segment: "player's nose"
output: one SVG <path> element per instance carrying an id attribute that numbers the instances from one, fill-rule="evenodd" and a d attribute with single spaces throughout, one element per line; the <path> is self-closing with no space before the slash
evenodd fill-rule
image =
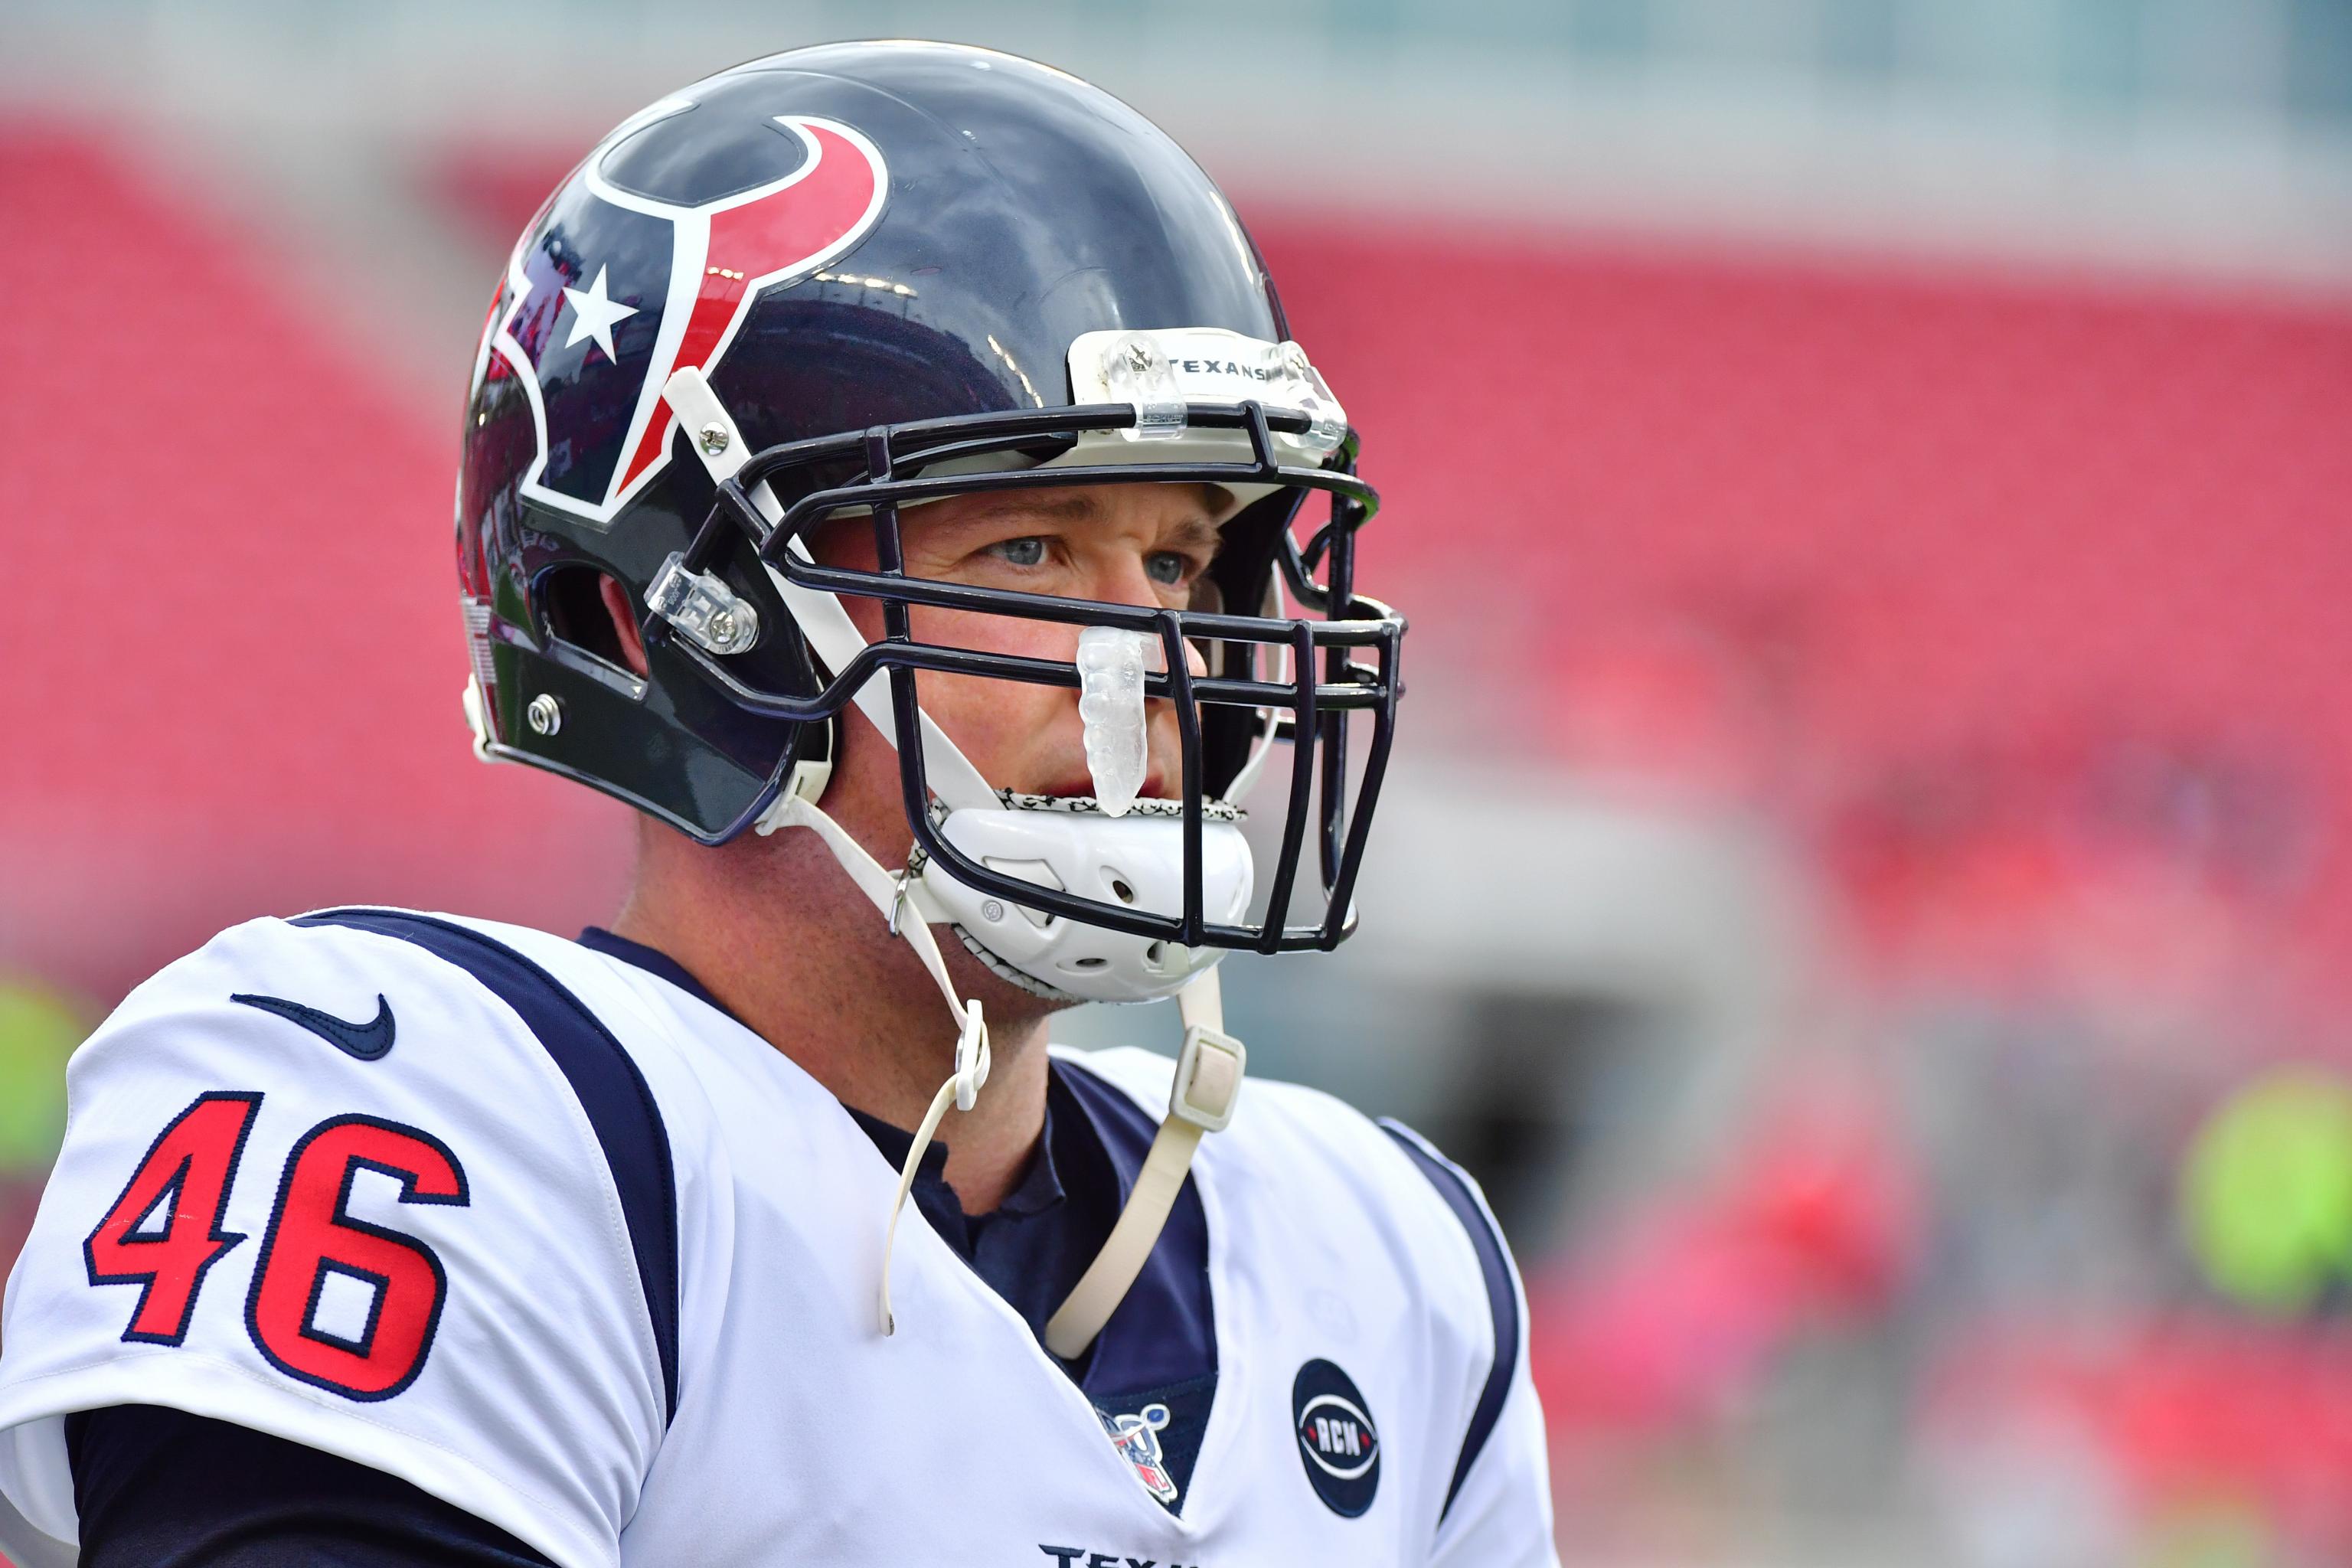
<path id="1" fill-rule="evenodd" d="M 1106 574 L 1107 580 L 1098 580 L 1095 586 L 1098 591 L 1090 595 L 1098 601 L 1156 610 L 1165 608 L 1162 586 L 1150 576 L 1148 564 L 1154 552 L 1139 549 L 1132 552 L 1123 549 L 1117 551 Z M 1187 668 L 1194 677 L 1203 677 L 1209 672 L 1204 654 L 1197 645 L 1188 639 L 1183 642 Z M 1154 658 L 1148 668 L 1155 669 L 1162 667 L 1160 658 Z"/>

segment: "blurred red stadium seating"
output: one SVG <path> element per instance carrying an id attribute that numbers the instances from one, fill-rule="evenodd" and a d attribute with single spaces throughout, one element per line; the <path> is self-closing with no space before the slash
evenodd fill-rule
<path id="1" fill-rule="evenodd" d="M 1904 779 L 1973 770 L 2008 794 L 2048 755 L 2087 775 L 2116 745 L 2245 766 L 2271 784 L 2252 810 L 2301 822 L 2267 893 L 2314 939 L 2352 941 L 2352 868 L 2344 852 L 2352 711 L 2336 687 L 2352 660 L 2352 309 L 2242 295 L 1844 260 L 1664 250 L 1266 206 L 1255 223 L 1296 321 L 1360 424 L 1388 509 L 1368 535 L 1366 585 L 1407 602 L 1423 678 L 1516 705 L 1497 743 L 1580 763 L 1595 712 L 1632 693 L 1634 751 L 1719 719 L 1749 781 L 1876 867 L 1913 831 L 1878 808 Z M 0 132 L 0 205 L 10 211 L 17 324 L 0 347 L 0 429 L 23 457 L 5 509 L 26 561 L 0 648 L 18 679 L 0 773 L 0 955 L 102 995 L 237 911 L 345 899 L 421 900 L 561 922 L 610 893 L 621 849 L 615 813 L 551 781 L 470 763 L 454 695 L 463 671 L 444 531 L 454 443 L 385 395 L 364 356 L 369 279 L 342 281 L 362 331 L 322 343 L 284 301 L 289 266 L 89 136 L 22 125 Z M 519 153 L 444 170 L 441 190 L 479 221 L 484 273 L 561 166 Z M 1649 657 L 1677 637 L 1702 649 L 1696 699 L 1684 664 Z M 1432 707 L 1423 733 L 1472 732 Z"/>
<path id="2" fill-rule="evenodd" d="M 287 300 L 292 258 L 263 252 L 89 137 L 19 124 L 0 131 L 0 208 L 9 212 L 10 288 L 20 308 L 0 343 L 0 429 L 22 457 L 5 489 L 5 526 L 26 564 L 0 632 L 0 662 L 12 673 L 0 788 L 0 960 L 106 998 L 229 919 L 331 901 L 434 900 L 559 920 L 602 909 L 625 846 L 614 812 L 523 769 L 483 770 L 471 760 L 457 697 L 464 665 L 451 584 L 448 512 L 455 432 L 423 427 L 378 385 L 352 344 L 319 342 Z M 366 278 L 345 282 L 354 312 L 368 310 Z"/>
<path id="3" fill-rule="evenodd" d="M 2352 635 L 2352 295 L 2324 301 L 2084 274 L 1573 240 L 1553 232 L 1298 210 L 1243 200 L 1294 320 L 1366 436 L 1365 466 L 1387 503 L 1367 537 L 1363 582 L 1412 615 L 1412 668 L 1460 700 L 1412 711 L 1423 742 L 1520 749 L 1556 763 L 1711 775 L 1767 795 L 1882 916 L 1894 891 L 2000 882 L 1979 920 L 2001 927 L 2078 864 L 2018 877 L 2018 861 L 2186 861 L 2325 951 L 2352 942 L 2352 705 L 2337 693 Z M 489 245 L 504 246 L 569 162 L 508 152 L 448 163 L 439 184 Z"/>

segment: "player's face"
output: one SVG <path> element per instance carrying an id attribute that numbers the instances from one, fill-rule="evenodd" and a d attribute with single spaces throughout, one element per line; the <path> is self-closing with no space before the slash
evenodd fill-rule
<path id="1" fill-rule="evenodd" d="M 908 575 L 1028 593 L 1157 608 L 1190 608 L 1218 545 L 1218 527 L 1231 501 L 1214 487 L 1194 484 L 1139 484 L 1013 490 L 951 498 L 901 512 L 901 546 Z M 918 681 L 922 705 L 992 785 L 1025 793 L 1062 795 L 1092 795 L 1076 689 L 926 671 Z M 1066 662 L 1075 658 L 1080 627 L 1067 625 L 917 605 L 911 608 L 911 630 L 919 641 Z M 1156 700 L 1149 705 L 1150 768 L 1142 794 L 1165 797 L 1181 779 L 1181 746 L 1173 705 Z M 816 541 L 816 554 L 828 563 L 872 570 L 877 563 L 871 523 L 860 517 L 828 524 Z M 874 600 L 845 595 L 844 602 L 869 641 L 882 637 L 881 606 Z M 1198 652 L 1189 652 L 1194 672 L 1205 671 Z"/>

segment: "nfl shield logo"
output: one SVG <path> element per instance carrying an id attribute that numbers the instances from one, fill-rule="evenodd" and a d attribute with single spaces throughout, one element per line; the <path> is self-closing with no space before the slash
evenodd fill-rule
<path id="1" fill-rule="evenodd" d="M 1171 1415 L 1165 1404 L 1147 1405 L 1139 1414 L 1101 1416 L 1114 1447 L 1130 1465 L 1143 1486 L 1162 1504 L 1173 1503 L 1180 1491 L 1166 1468 L 1158 1434 L 1168 1426 Z"/>

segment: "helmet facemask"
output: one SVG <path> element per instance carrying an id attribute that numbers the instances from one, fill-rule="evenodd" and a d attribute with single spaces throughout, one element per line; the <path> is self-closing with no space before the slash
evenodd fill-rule
<path id="1" fill-rule="evenodd" d="M 915 846 L 900 890 L 918 919 L 942 920 L 1003 979 L 1057 1000 L 1142 1001 L 1171 994 L 1232 948 L 1270 952 L 1335 947 L 1353 928 L 1351 891 L 1393 732 L 1401 620 L 1352 591 L 1354 536 L 1378 501 L 1352 471 L 1354 437 L 1319 428 L 1314 414 L 1258 404 L 1110 405 L 920 422 L 780 446 L 731 464 L 707 449 L 717 400 L 679 412 L 689 432 L 702 429 L 718 499 L 696 538 L 656 581 L 649 637 L 667 637 L 729 700 L 751 713 L 814 724 L 856 701 L 898 748 L 904 805 Z M 1077 664 L 916 640 L 909 621 L 916 605 L 1104 629 L 1154 653 L 1141 692 L 1172 707 L 1181 751 L 1181 789 L 1116 816 L 1097 797 L 1031 797 L 991 785 L 920 710 L 918 670 L 1083 689 L 1088 678 Z M 1137 483 L 1215 484 L 1247 499 L 1227 523 L 1204 598 L 1259 606 L 1256 616 L 1072 599 L 906 574 L 901 509 L 973 492 Z M 793 626 L 829 676 L 814 693 L 761 689 L 730 669 L 730 645 L 747 648 L 746 611 L 711 569 L 723 554 L 747 547 L 768 574 Z M 1262 901 L 1237 805 L 1279 739 L 1295 747 L 1282 837 Z M 803 542 L 833 518 L 852 518 L 872 528 L 876 570 L 819 565 Z M 803 768 L 780 770 L 761 829 L 782 825 L 823 782 Z M 1318 920 L 1291 921 L 1311 833 L 1324 909 Z M 869 644 L 851 623 L 841 595 L 877 601 L 885 635 Z M 1301 545 L 1293 523 L 1310 492 L 1328 497 L 1328 514 Z M 1369 742 L 1350 801 L 1350 731 Z M 1285 592 L 1321 619 L 1283 616 Z M 1192 674 L 1186 649 L 1199 650 L 1207 673 Z M 698 401 L 692 386 L 673 388 L 675 404 Z"/>

